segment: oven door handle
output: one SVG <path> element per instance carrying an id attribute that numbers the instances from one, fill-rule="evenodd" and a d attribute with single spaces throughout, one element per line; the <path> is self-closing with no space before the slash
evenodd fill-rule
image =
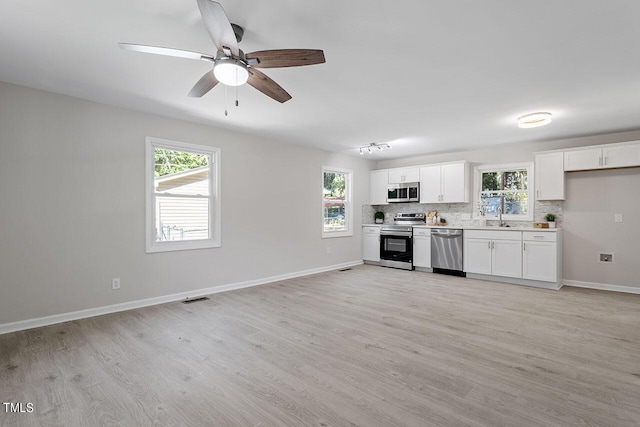
<path id="1" fill-rule="evenodd" d="M 386 232 L 381 232 L 381 236 L 388 237 L 406 237 L 411 238 L 412 236 L 412 232 L 392 232 L 384 233 Z"/>

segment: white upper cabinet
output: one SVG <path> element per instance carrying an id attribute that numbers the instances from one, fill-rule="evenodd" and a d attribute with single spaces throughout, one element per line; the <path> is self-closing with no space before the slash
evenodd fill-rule
<path id="1" fill-rule="evenodd" d="M 602 152 L 602 148 L 596 148 L 592 149 L 583 149 L 571 151 L 564 151 L 564 171 L 574 171 L 596 169 L 602 168 L 603 163 Z"/>
<path id="2" fill-rule="evenodd" d="M 589 148 L 564 151 L 564 171 L 574 171 L 613 168 L 632 167 L 640 166 L 640 142 L 631 142 L 633 143 L 612 144 L 595 148 Z"/>
<path id="3" fill-rule="evenodd" d="M 392 169 L 388 170 L 388 184 L 395 184 L 415 182 L 419 182 L 419 167 L 414 167 L 412 168 L 404 168 Z"/>
<path id="4" fill-rule="evenodd" d="M 535 154 L 535 180 L 536 200 L 565 200 L 564 157 L 563 152 L 552 152 L 552 153 Z"/>
<path id="5" fill-rule="evenodd" d="M 370 196 L 369 203 L 372 205 L 384 205 L 388 204 L 387 200 L 388 188 L 388 180 L 389 182 L 388 170 L 375 170 L 370 172 Z"/>
<path id="6" fill-rule="evenodd" d="M 441 187 L 441 167 L 437 165 L 435 166 L 426 166 L 420 168 L 420 203 L 440 203 Z"/>
<path id="7" fill-rule="evenodd" d="M 424 166 L 420 168 L 420 203 L 469 203 L 469 165 L 466 161 L 448 164 Z"/>
<path id="8" fill-rule="evenodd" d="M 442 165 L 442 202 L 469 202 L 469 190 L 468 186 L 469 172 L 469 168 L 467 163 L 459 163 Z"/>
<path id="9" fill-rule="evenodd" d="M 603 147 L 603 161 L 604 167 L 609 168 L 629 167 L 640 166 L 640 142 L 632 144 L 607 147 Z"/>

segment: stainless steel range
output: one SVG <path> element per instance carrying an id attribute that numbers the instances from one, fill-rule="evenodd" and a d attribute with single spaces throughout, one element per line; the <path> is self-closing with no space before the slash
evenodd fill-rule
<path id="1" fill-rule="evenodd" d="M 423 213 L 399 213 L 394 216 L 394 225 L 384 225 L 381 227 L 380 248 L 380 265 L 390 267 L 402 269 L 413 270 L 413 225 L 425 225 L 425 217 Z"/>

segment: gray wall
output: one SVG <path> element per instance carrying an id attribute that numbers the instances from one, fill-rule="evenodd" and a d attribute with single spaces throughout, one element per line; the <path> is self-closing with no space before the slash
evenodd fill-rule
<path id="1" fill-rule="evenodd" d="M 561 210 L 560 216 L 564 237 L 563 257 L 564 261 L 563 279 L 582 282 L 640 288 L 640 268 L 638 264 L 638 244 L 640 237 L 640 167 L 621 170 L 574 172 L 565 174 L 566 198 L 565 202 L 543 202 L 544 209 L 550 211 Z M 534 161 L 534 152 L 591 145 L 640 140 L 640 131 L 549 141 L 487 147 L 481 150 L 448 153 L 379 162 L 377 169 L 460 160 L 466 160 L 479 164 L 493 164 Z M 597 262 L 598 251 L 615 251 L 615 264 L 602 264 Z M 623 213 L 623 223 L 614 223 L 614 213 Z M 540 218 L 540 212 L 535 212 L 536 218 Z"/>
<path id="2" fill-rule="evenodd" d="M 640 237 L 640 168 L 566 173 L 567 198 L 564 205 L 564 217 L 565 259 L 564 278 L 577 281 L 640 287 L 640 251 L 639 247 Z M 598 254 L 600 252 L 615 252 L 613 264 L 598 263 Z M 618 213 L 623 214 L 623 223 L 615 223 L 613 216 Z"/>
<path id="3" fill-rule="evenodd" d="M 368 195 L 368 172 L 375 164 L 362 159 L 258 138 L 205 126 L 122 109 L 0 82 L 0 324 L 290 273 L 361 260 L 361 207 Z M 222 248 L 150 254 L 145 253 L 145 226 L 144 147 L 145 135 L 192 143 L 222 147 Z M 354 170 L 354 236 L 345 238 L 321 239 L 321 165 L 342 167 Z M 123 287 L 117 291 L 110 290 L 113 277 L 121 277 Z"/>

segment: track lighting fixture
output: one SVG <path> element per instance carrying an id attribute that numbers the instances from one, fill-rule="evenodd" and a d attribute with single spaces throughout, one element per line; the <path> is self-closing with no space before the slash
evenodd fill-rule
<path id="1" fill-rule="evenodd" d="M 367 149 L 368 153 L 372 153 L 372 148 L 376 148 L 380 151 L 382 151 L 383 147 L 385 147 L 389 149 L 391 149 L 391 145 L 388 143 L 370 143 L 369 145 L 363 146 L 359 148 L 359 152 L 362 156 L 364 153 L 364 149 Z"/>

